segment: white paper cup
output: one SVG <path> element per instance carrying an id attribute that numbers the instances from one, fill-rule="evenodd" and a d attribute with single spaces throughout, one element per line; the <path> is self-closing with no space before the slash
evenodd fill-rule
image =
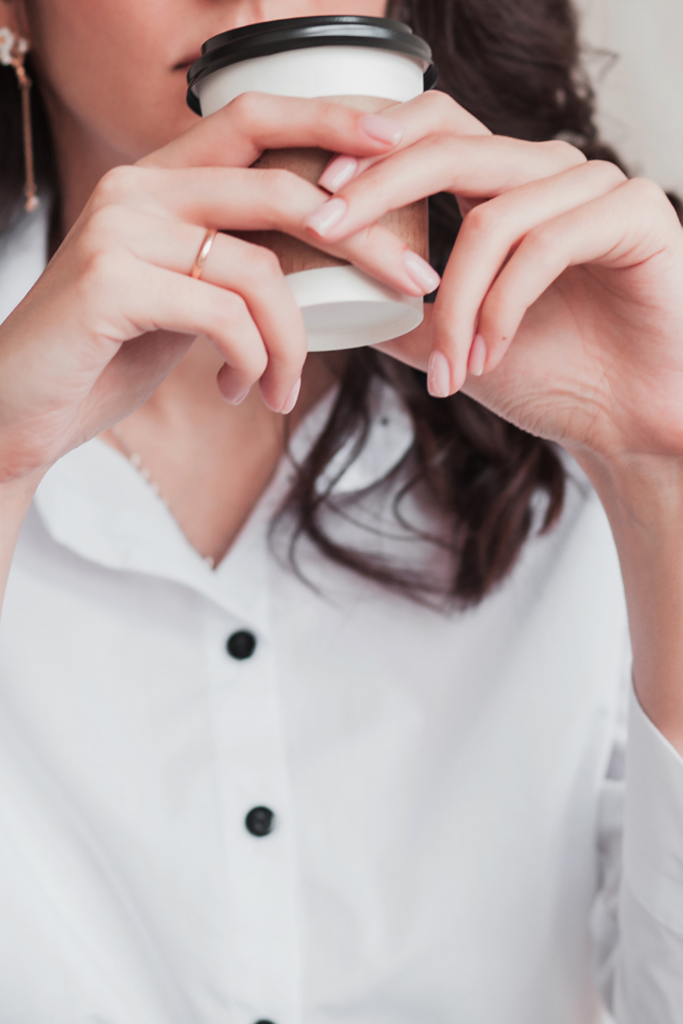
<path id="1" fill-rule="evenodd" d="M 197 112 L 207 117 L 248 90 L 304 98 L 329 97 L 372 113 L 419 96 L 435 77 L 430 48 L 405 25 L 388 19 L 345 16 L 295 19 L 256 24 L 217 36 L 203 45 L 202 56 L 188 72 L 188 103 Z M 305 319 L 309 351 L 343 349 L 378 343 L 407 334 L 423 321 L 423 300 L 396 292 L 349 264 L 278 232 L 249 232 L 242 236 L 274 250 L 279 256 L 289 284 Z M 388 215 L 382 222 L 428 259 L 428 217 L 426 200 Z M 256 165 L 288 168 L 315 183 L 331 155 L 323 150 L 294 150 L 267 151 Z"/>

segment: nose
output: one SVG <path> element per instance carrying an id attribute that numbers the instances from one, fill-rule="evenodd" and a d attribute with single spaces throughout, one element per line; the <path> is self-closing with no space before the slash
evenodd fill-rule
<path id="1" fill-rule="evenodd" d="M 230 28 L 237 28 L 266 21 L 309 16 L 318 13 L 316 0 L 231 0 L 225 5 L 230 11 Z"/>

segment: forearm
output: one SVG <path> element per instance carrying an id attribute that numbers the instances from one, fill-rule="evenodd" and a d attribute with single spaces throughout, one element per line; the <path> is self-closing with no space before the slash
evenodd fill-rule
<path id="1" fill-rule="evenodd" d="M 42 471 L 20 479 L 0 484 L 0 609 L 3 601 L 9 573 L 17 541 L 23 523 L 38 484 L 43 475 Z"/>
<path id="2" fill-rule="evenodd" d="M 641 706 L 652 722 L 678 751 L 683 755 L 683 459 L 671 457 L 635 456 L 608 464 L 592 456 L 578 457 L 594 484 L 608 515 L 618 550 L 625 587 L 633 652 L 634 685 Z"/>

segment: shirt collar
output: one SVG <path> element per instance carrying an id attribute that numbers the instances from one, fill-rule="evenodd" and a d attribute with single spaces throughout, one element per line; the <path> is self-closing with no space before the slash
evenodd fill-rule
<path id="1" fill-rule="evenodd" d="M 265 621 L 267 581 L 267 527 L 291 480 L 293 463 L 302 461 L 327 421 L 335 395 L 329 395 L 310 413 L 292 439 L 291 456 L 284 457 L 272 481 L 222 563 L 214 572 L 190 545 L 165 505 L 128 460 L 97 438 L 68 453 L 51 468 L 39 486 L 34 504 L 47 530 L 54 540 L 86 559 L 113 570 L 139 572 L 175 581 L 198 591 L 239 618 L 256 625 Z M 362 452 L 334 486 L 335 494 L 363 490 L 385 476 L 400 460 L 413 442 L 412 423 L 392 390 L 385 386 L 381 391 L 367 442 Z M 336 456 L 326 475 L 333 479 L 351 453 L 352 440 Z"/>
<path id="2" fill-rule="evenodd" d="M 221 565 L 214 572 L 187 541 L 167 508 L 128 460 L 96 438 L 66 455 L 46 474 L 35 497 L 35 508 L 52 538 L 81 557 L 113 570 L 139 572 L 165 578 L 190 586 L 237 616 L 253 623 L 264 622 L 267 567 L 265 555 L 267 524 L 286 491 L 294 464 L 303 461 L 327 421 L 337 394 L 329 393 L 305 419 L 291 440 L 289 455 L 284 458 L 272 482 Z M 373 401 L 373 419 L 364 450 L 334 485 L 335 494 L 362 491 L 384 477 L 400 460 L 413 442 L 412 422 L 394 391 L 388 385 L 378 385 Z M 22 219 L 0 249 L 0 319 L 4 319 L 32 287 L 46 266 L 49 213 L 46 203 L 36 214 Z M 335 479 L 350 456 L 353 444 L 350 440 L 335 457 L 322 482 Z"/>

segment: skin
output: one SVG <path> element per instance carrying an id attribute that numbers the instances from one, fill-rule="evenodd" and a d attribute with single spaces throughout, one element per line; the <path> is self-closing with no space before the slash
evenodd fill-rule
<path id="1" fill-rule="evenodd" d="M 207 165 L 226 165 L 233 153 L 234 128 L 217 118 L 207 133 L 185 102 L 187 67 L 199 54 L 202 41 L 219 32 L 283 15 L 384 13 L 384 3 L 315 1 L 287 3 L 210 2 L 156 0 L 143 4 L 110 0 L 100 3 L 46 0 L 17 4 L 0 1 L 0 21 L 30 38 L 56 141 L 63 210 L 59 241 L 73 228 L 102 177 L 114 167 L 130 165 L 189 133 L 185 147 L 159 156 L 156 162 L 183 168 L 198 160 L 201 143 Z M 157 345 L 145 364 L 148 373 L 112 412 L 84 425 L 83 436 L 91 436 L 148 400 L 120 428 L 128 446 L 140 452 L 189 541 L 203 554 L 220 561 L 270 478 L 283 450 L 283 422 L 261 401 L 257 388 L 241 406 L 227 405 L 223 398 L 238 396 L 260 376 L 261 362 L 246 376 L 222 374 L 220 392 L 213 383 L 224 361 L 226 338 L 200 339 L 184 354 L 193 336 L 165 335 L 166 348 L 162 354 Z M 294 345 L 281 383 L 265 377 L 262 392 L 279 411 L 301 372 L 305 348 L 300 318 L 278 270 L 270 260 L 267 267 L 250 265 L 251 277 L 260 281 L 266 271 L 265 295 L 271 322 L 282 321 L 281 337 Z M 178 273 L 188 273 L 205 232 L 195 225 L 211 221 L 210 209 L 187 215 L 195 226 L 178 237 L 153 227 L 161 251 L 178 245 Z M 92 206 L 145 205 L 149 192 L 165 194 L 166 188 L 157 181 L 128 187 L 105 182 Z M 292 426 L 332 382 L 321 359 L 307 361 L 300 403 Z M 247 266 L 244 245 L 219 255 L 220 238 L 204 271 L 204 281 L 224 285 L 232 267 Z M 63 255 L 87 251 L 86 261 L 100 252 L 100 242 L 108 251 L 122 239 L 119 233 L 97 224 L 89 241 L 81 236 Z M 242 204 L 240 187 L 223 174 L 213 190 L 234 195 L 236 209 Z M 361 143 L 370 153 L 385 152 L 389 147 L 362 135 Z M 244 168 L 257 156 L 257 149 L 247 144 L 238 155 Z M 282 122 L 283 104 L 274 107 L 268 123 Z M 313 190 L 302 215 L 324 198 Z M 164 202 L 152 204 L 154 215 L 168 217 Z M 294 123 L 279 139 L 285 146 L 293 137 Z M 254 340 L 255 327 L 234 330 Z M 163 294 L 175 288 L 171 279 L 160 286 Z M 233 309 L 223 311 L 223 321 L 241 313 Z M 268 294 L 274 287 L 279 300 L 269 305 Z M 201 176 L 195 177 L 195 190 L 202 191 Z M 74 443 L 65 436 L 63 452 Z M 28 459 L 40 463 L 42 454 Z"/>
<path id="2" fill-rule="evenodd" d="M 375 223 L 384 212 L 438 191 L 452 191 L 466 216 L 434 308 L 419 331 L 382 347 L 398 358 L 428 371 L 431 393 L 442 397 L 460 388 L 524 429 L 559 442 L 576 457 L 598 490 L 614 532 L 626 587 L 638 699 L 657 727 L 683 753 L 683 540 L 683 231 L 662 191 L 650 181 L 628 181 L 611 164 L 590 163 L 568 143 L 528 143 L 494 137 L 455 103 L 437 92 L 392 109 L 381 127 L 336 104 L 248 96 L 198 125 L 184 108 L 183 64 L 212 33 L 252 21 L 320 13 L 383 14 L 383 4 L 206 2 L 198 0 L 132 0 L 34 0 L 23 7 L 0 0 L 0 12 L 15 18 L 33 42 L 55 132 L 64 198 L 64 242 L 38 285 L 0 329 L 0 510 L 5 570 L 27 505 L 46 468 L 69 449 L 122 420 L 129 445 L 139 450 L 189 539 L 203 553 L 221 557 L 276 466 L 282 447 L 281 412 L 292 408 L 306 354 L 301 322 L 272 257 L 235 239 L 219 235 L 200 283 L 187 277 L 207 227 L 236 229 L 278 227 L 345 257 L 397 288 L 422 295 L 403 246 Z M 314 188 L 280 173 L 248 169 L 263 148 L 316 144 L 341 154 Z M 329 385 L 322 361 L 307 359 L 297 411 L 301 415 Z"/>

